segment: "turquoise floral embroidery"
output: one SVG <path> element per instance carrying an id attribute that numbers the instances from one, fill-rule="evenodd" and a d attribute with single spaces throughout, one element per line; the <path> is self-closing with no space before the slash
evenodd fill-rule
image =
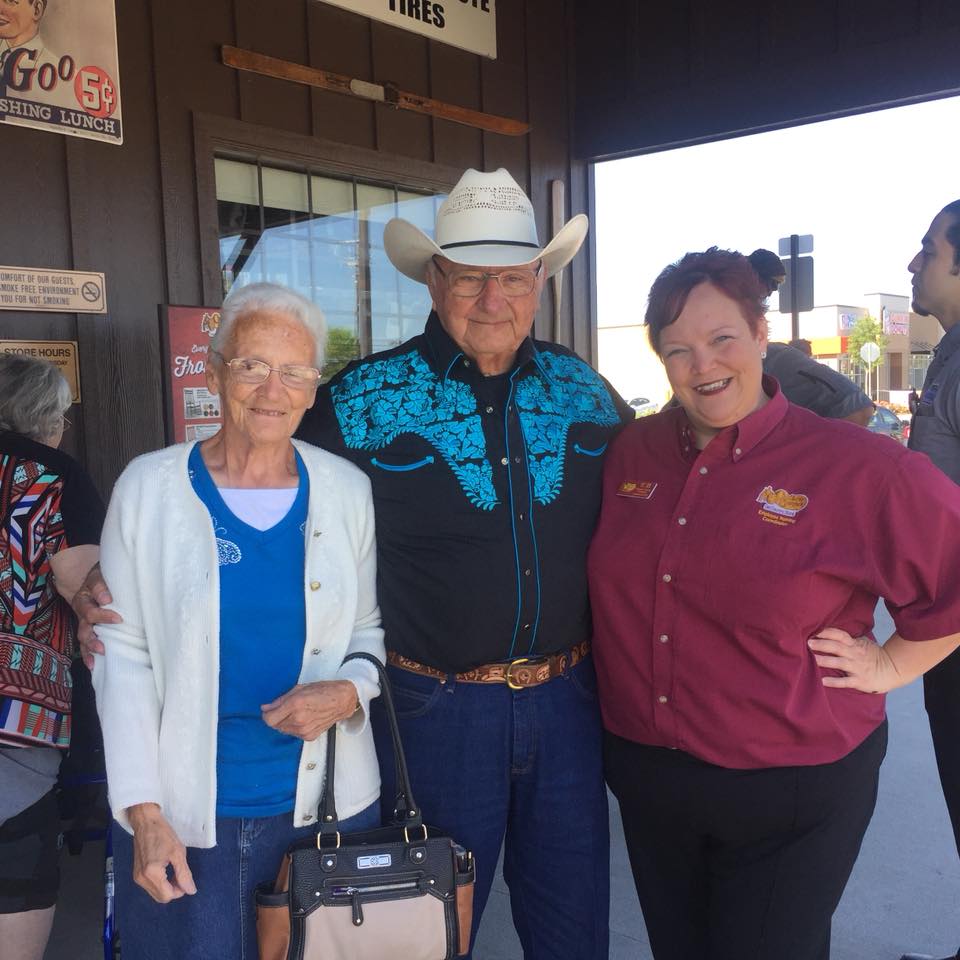
<path id="1" fill-rule="evenodd" d="M 588 365 L 575 356 L 540 352 L 538 359 L 547 377 L 526 376 L 517 386 L 515 400 L 525 439 L 535 499 L 538 503 L 546 504 L 554 500 L 562 489 L 567 436 L 572 423 L 587 423 L 612 426 L 619 422 L 617 411 L 601 379 Z"/>
<path id="2" fill-rule="evenodd" d="M 358 366 L 334 388 L 334 405 L 345 443 L 352 449 L 376 450 L 385 447 L 401 434 L 412 433 L 428 441 L 438 452 L 456 476 L 470 502 L 480 509 L 491 510 L 498 504 L 491 466 L 486 458 L 485 440 L 475 397 L 468 385 L 452 380 L 441 382 L 417 351 Z"/>
<path id="3" fill-rule="evenodd" d="M 482 510 L 492 510 L 499 502 L 493 482 L 493 470 L 487 456 L 484 434 L 475 396 L 468 385 L 451 379 L 442 382 L 415 350 L 405 354 L 362 365 L 347 375 L 333 390 L 334 407 L 346 445 L 352 449 L 377 450 L 386 447 L 401 434 L 412 433 L 430 442 L 454 473 L 471 503 Z M 543 375 L 527 375 L 515 387 L 515 401 L 525 440 L 535 500 L 543 505 L 555 500 L 562 489 L 566 443 L 570 425 L 581 422 L 612 426 L 620 421 L 613 403 L 600 377 L 578 357 L 542 352 L 537 359 Z"/>

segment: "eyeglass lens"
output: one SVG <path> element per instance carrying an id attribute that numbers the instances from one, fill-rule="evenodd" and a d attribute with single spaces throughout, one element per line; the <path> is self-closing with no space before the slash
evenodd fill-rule
<path id="1" fill-rule="evenodd" d="M 297 388 L 304 388 L 316 386 L 320 378 L 320 372 L 315 368 L 303 365 L 283 365 L 278 368 L 273 368 L 264 361 L 248 358 L 235 358 L 227 362 L 234 375 L 240 382 L 251 383 L 263 383 L 269 376 L 271 371 L 276 369 L 282 382 L 289 386 Z"/>

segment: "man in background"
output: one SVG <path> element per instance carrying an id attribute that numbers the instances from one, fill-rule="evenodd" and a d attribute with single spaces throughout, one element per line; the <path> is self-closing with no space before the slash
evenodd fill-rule
<path id="1" fill-rule="evenodd" d="M 923 316 L 935 315 L 944 332 L 927 372 L 912 421 L 908 447 L 928 455 L 935 465 L 956 483 L 960 485 L 960 199 L 945 206 L 934 219 L 922 240 L 922 246 L 908 266 L 912 278 L 912 310 Z M 957 845 L 960 852 L 960 655 L 956 651 L 924 676 L 924 695 L 940 778 Z M 931 960 L 917 954 L 908 954 L 901 960 Z M 955 956 L 944 960 L 960 958 L 959 949 Z"/>

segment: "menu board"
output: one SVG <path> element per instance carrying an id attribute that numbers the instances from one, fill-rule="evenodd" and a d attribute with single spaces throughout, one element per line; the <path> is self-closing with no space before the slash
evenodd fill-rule
<path id="1" fill-rule="evenodd" d="M 206 368 L 211 340 L 220 322 L 220 308 L 163 305 L 160 309 L 161 330 L 164 358 L 165 423 L 167 442 L 172 443 L 204 439 L 216 433 L 222 425 L 220 397 L 207 389 Z"/>

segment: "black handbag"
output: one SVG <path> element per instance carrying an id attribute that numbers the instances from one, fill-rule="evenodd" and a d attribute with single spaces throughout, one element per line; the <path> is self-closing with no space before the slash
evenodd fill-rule
<path id="1" fill-rule="evenodd" d="M 364 659 L 376 666 L 391 734 L 399 789 L 392 822 L 375 830 L 341 835 L 334 799 L 336 724 L 327 733 L 326 779 L 320 803 L 317 838 L 297 842 L 286 851 L 275 883 L 262 885 L 256 889 L 257 932 L 261 960 L 382 960 L 396 956 L 409 960 L 450 960 L 469 952 L 475 867 L 472 854 L 434 828 L 425 825 L 413 797 L 388 678 L 382 663 L 370 654 L 354 653 L 344 660 Z"/>

